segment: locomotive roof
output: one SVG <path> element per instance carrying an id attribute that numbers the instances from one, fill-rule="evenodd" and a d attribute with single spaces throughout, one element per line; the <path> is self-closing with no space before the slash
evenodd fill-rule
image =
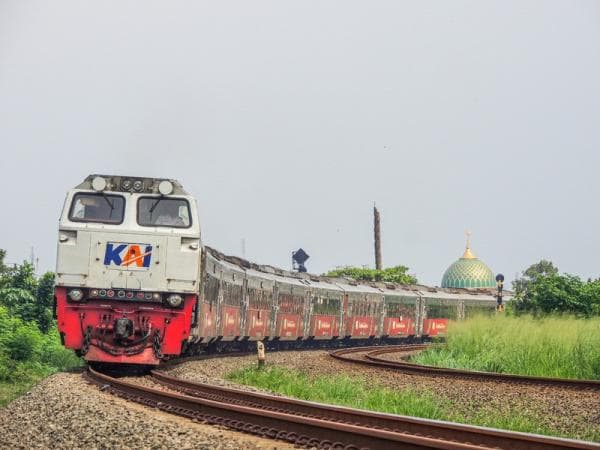
<path id="1" fill-rule="evenodd" d="M 189 195 L 189 193 L 183 189 L 181 183 L 174 179 L 146 177 L 119 175 L 92 174 L 86 177 L 84 181 L 75 187 L 75 189 L 93 190 L 92 181 L 97 177 L 102 177 L 106 182 L 106 191 L 117 192 L 130 192 L 144 194 L 159 194 L 158 185 L 163 181 L 169 181 L 173 187 L 172 195 Z M 131 188 L 125 188 L 125 182 L 129 182 L 132 186 L 137 181 L 142 182 L 142 189 L 133 191 Z"/>
<path id="2" fill-rule="evenodd" d="M 336 290 L 340 289 L 339 284 L 343 285 L 343 289 L 349 291 L 370 291 L 392 295 L 416 297 L 425 295 L 427 297 L 451 300 L 464 299 L 466 295 L 473 296 L 473 300 L 495 300 L 495 289 L 489 288 L 447 288 L 431 287 L 423 285 L 406 285 L 395 283 L 358 281 L 348 278 L 334 278 L 306 273 L 293 272 L 267 265 L 261 265 L 236 256 L 226 255 L 206 245 L 205 248 L 211 256 L 220 261 L 237 266 L 256 276 L 265 276 L 270 279 L 281 277 L 294 284 Z M 504 295 L 506 300 L 510 299 L 512 292 L 504 290 Z"/>

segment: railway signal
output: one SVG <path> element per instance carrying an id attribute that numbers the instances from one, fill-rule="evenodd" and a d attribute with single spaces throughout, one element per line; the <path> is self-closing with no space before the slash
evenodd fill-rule
<path id="1" fill-rule="evenodd" d="M 503 291 L 504 275 L 502 274 L 498 274 L 495 279 L 496 279 L 497 285 L 497 302 L 496 311 L 499 312 L 503 312 L 504 310 L 503 297 Z"/>
<path id="2" fill-rule="evenodd" d="M 300 249 L 292 253 L 292 264 L 293 270 L 297 270 L 299 272 L 308 272 L 304 264 L 310 256 L 301 248 Z"/>

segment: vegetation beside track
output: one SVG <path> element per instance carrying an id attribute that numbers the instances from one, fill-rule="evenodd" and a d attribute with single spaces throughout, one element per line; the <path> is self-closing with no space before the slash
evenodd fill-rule
<path id="1" fill-rule="evenodd" d="M 600 318 L 580 319 L 569 316 L 550 316 L 539 318 L 528 316 L 512 316 L 499 315 L 491 317 L 480 316 L 461 322 L 451 322 L 448 329 L 448 334 L 445 345 L 431 349 L 416 355 L 411 359 L 416 363 L 443 367 L 558 378 L 593 379 L 600 380 Z"/>
<path id="2" fill-rule="evenodd" d="M 539 416 L 532 411 L 512 411 L 501 413 L 484 408 L 478 408 L 469 415 L 457 413 L 450 400 L 428 392 L 406 389 L 393 390 L 386 387 L 366 382 L 360 378 L 348 375 L 309 377 L 301 371 L 273 366 L 260 369 L 253 366 L 235 370 L 226 377 L 230 380 L 242 384 L 257 387 L 288 396 L 305 400 L 346 406 L 354 408 L 440 420 L 444 420 L 510 430 L 551 435 L 559 434 L 545 426 Z M 592 433 L 584 438 L 595 440 L 600 437 Z M 577 437 L 573 435 L 562 435 L 566 437 Z"/>
<path id="3" fill-rule="evenodd" d="M 28 390 L 31 386 L 52 373 L 82 365 L 82 360 L 71 351 L 64 348 L 61 344 L 55 321 L 52 317 L 54 275 L 49 272 L 40 277 L 36 277 L 32 265 L 27 263 L 8 267 L 3 263 L 5 252 L 0 249 L 0 408 Z"/>
<path id="4" fill-rule="evenodd" d="M 46 333 L 41 332 L 36 324 L 24 321 L 18 317 L 12 316 L 5 307 L 0 306 L 0 408 L 28 390 L 31 386 L 47 376 L 58 371 L 80 366 L 82 362 L 72 351 L 65 349 L 61 344 L 55 325 Z"/>
<path id="5" fill-rule="evenodd" d="M 523 271 L 521 276 L 512 282 L 514 296 L 510 304 L 510 309 L 517 314 L 528 313 L 536 315 L 555 314 L 571 314 L 582 317 L 600 316 L 600 279 L 583 281 L 577 276 L 564 273 L 559 273 L 559 269 L 550 261 L 542 260 Z"/>

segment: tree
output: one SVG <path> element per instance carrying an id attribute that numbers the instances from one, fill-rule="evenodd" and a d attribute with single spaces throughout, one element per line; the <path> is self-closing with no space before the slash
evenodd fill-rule
<path id="1" fill-rule="evenodd" d="M 5 264 L 4 260 L 6 255 L 6 251 L 2 249 L 0 249 L 0 276 L 6 272 L 7 271 L 7 267 Z"/>
<path id="2" fill-rule="evenodd" d="M 54 274 L 49 271 L 37 280 L 32 264 L 25 262 L 23 264 L 7 269 L 0 275 L 0 305 L 6 306 L 12 314 L 17 316 L 27 322 L 34 321 L 43 332 L 48 332 L 53 322 L 52 316 L 53 298 Z"/>
<path id="3" fill-rule="evenodd" d="M 582 292 L 583 297 L 586 304 L 589 305 L 589 315 L 600 316 L 600 279 L 595 280 L 588 280 L 588 282 L 583 285 Z"/>
<path id="4" fill-rule="evenodd" d="M 52 310 L 54 306 L 54 288 L 55 278 L 53 272 L 46 272 L 43 276 L 39 278 L 36 294 L 37 321 L 40 328 L 44 333 L 48 332 L 53 322 L 53 317 Z"/>
<path id="5" fill-rule="evenodd" d="M 587 309 L 581 295 L 582 283 L 579 278 L 569 275 L 561 275 L 555 274 L 537 278 L 529 284 L 527 294 L 528 302 L 534 311 L 546 313 L 557 313 L 564 312 L 585 313 Z"/>
<path id="6" fill-rule="evenodd" d="M 587 316 L 600 314 L 600 280 L 595 280 L 582 281 L 579 277 L 567 274 L 559 274 L 557 268 L 549 261 L 544 260 L 532 265 L 523 272 L 522 276 L 513 282 L 513 287 L 515 291 L 515 297 L 511 303 L 513 309 L 517 312 L 550 313 L 569 313 Z"/>
<path id="7" fill-rule="evenodd" d="M 537 263 L 531 265 L 523 272 L 521 277 L 516 279 L 512 283 L 513 289 L 518 296 L 521 293 L 525 292 L 530 283 L 535 281 L 543 277 L 550 276 L 558 274 L 558 268 L 550 261 L 542 259 Z"/>
<path id="8" fill-rule="evenodd" d="M 417 284 L 417 279 L 414 275 L 408 274 L 409 267 L 400 265 L 381 270 L 365 268 L 351 267 L 346 267 L 327 272 L 324 276 L 333 277 L 348 277 L 358 281 L 377 281 L 404 284 Z"/>

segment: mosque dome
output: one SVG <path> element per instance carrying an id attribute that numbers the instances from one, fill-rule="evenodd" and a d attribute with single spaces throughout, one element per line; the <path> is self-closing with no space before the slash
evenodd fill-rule
<path id="1" fill-rule="evenodd" d="M 493 273 L 489 267 L 472 253 L 470 246 L 470 237 L 468 232 L 466 249 L 462 257 L 449 266 L 445 272 L 442 279 L 441 287 L 446 288 L 471 288 L 496 287 L 496 282 Z"/>

